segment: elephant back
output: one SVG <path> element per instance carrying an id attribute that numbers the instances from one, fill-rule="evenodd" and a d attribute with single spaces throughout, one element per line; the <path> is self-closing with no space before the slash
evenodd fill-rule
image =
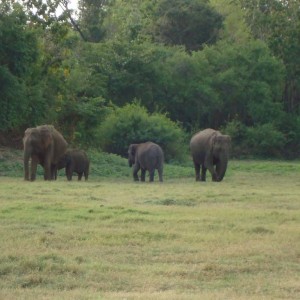
<path id="1" fill-rule="evenodd" d="M 160 166 L 164 163 L 164 154 L 162 149 L 158 144 L 151 142 L 148 142 L 140 144 L 137 150 L 137 156 L 138 160 L 143 168 L 147 169 L 152 168 L 156 168 Z"/>
<path id="2" fill-rule="evenodd" d="M 213 138 L 217 135 L 221 133 L 220 132 L 210 128 L 206 129 L 198 132 L 192 136 L 190 143 L 190 149 L 193 159 L 197 161 L 203 161 L 205 158 L 206 153 L 212 149 Z"/>

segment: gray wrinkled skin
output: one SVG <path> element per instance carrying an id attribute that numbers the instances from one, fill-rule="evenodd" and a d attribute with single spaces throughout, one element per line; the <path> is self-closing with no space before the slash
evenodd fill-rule
<path id="1" fill-rule="evenodd" d="M 59 170 L 63 168 L 65 168 L 65 173 L 68 180 L 71 181 L 74 172 L 77 173 L 79 182 L 84 174 L 85 180 L 88 180 L 89 172 L 90 161 L 85 151 L 81 150 L 74 149 L 72 150 L 67 150 L 65 154 L 62 156 L 57 165 L 57 170 Z M 57 178 L 56 173 L 58 172 L 55 172 L 55 179 Z"/>
<path id="2" fill-rule="evenodd" d="M 206 174 L 207 168 L 212 175 L 212 180 L 218 182 L 222 181 L 226 172 L 228 163 L 229 153 L 231 142 L 231 138 L 227 135 L 223 135 L 218 131 L 211 129 L 206 129 L 195 134 L 191 139 L 190 144 L 190 148 L 195 170 L 196 181 L 206 181 Z M 201 171 L 201 178 L 200 175 L 200 169 Z"/>
<path id="3" fill-rule="evenodd" d="M 152 182 L 154 181 L 154 176 L 155 170 L 158 170 L 159 180 L 161 183 L 163 180 L 163 172 L 164 156 L 163 151 L 160 146 L 154 143 L 150 142 L 138 144 L 131 144 L 128 149 L 128 162 L 130 167 L 133 166 L 133 177 L 135 181 L 139 181 L 138 173 L 141 169 L 141 181 L 144 182 L 145 178 L 146 171 L 148 171 L 150 176 L 149 181 Z"/>
<path id="4" fill-rule="evenodd" d="M 61 134 L 51 125 L 42 125 L 35 128 L 30 128 L 26 129 L 23 139 L 24 151 L 24 179 L 34 181 L 36 177 L 37 164 L 39 164 L 43 167 L 44 171 L 44 179 L 49 180 L 53 179 L 53 169 L 62 155 L 64 154 L 67 148 L 67 143 Z M 29 168 L 29 162 L 31 159 L 30 169 Z"/>

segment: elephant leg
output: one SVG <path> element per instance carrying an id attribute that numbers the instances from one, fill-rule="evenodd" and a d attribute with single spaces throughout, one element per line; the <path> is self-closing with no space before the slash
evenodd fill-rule
<path id="1" fill-rule="evenodd" d="M 48 161 L 46 161 L 44 165 L 44 180 L 51 180 L 52 178 L 52 172 L 51 163 Z"/>
<path id="2" fill-rule="evenodd" d="M 31 181 L 34 181 L 36 179 L 36 175 L 37 169 L 38 159 L 36 157 L 32 157 L 31 162 Z"/>
<path id="3" fill-rule="evenodd" d="M 29 171 L 27 170 L 25 170 L 24 180 L 30 181 L 29 180 Z"/>
<path id="4" fill-rule="evenodd" d="M 155 181 L 154 180 L 155 169 L 151 170 L 149 170 L 149 177 L 150 175 L 149 181 L 151 182 Z"/>
<path id="5" fill-rule="evenodd" d="M 57 167 L 56 165 L 51 165 L 51 179 L 53 180 L 57 180 L 57 176 L 58 172 Z"/>
<path id="6" fill-rule="evenodd" d="M 84 174 L 85 180 L 88 180 L 88 174 L 89 176 L 88 171 L 84 171 Z"/>
<path id="7" fill-rule="evenodd" d="M 145 182 L 146 169 L 143 169 L 142 167 L 141 172 L 141 181 L 144 182 Z"/>
<path id="8" fill-rule="evenodd" d="M 81 173 L 78 173 L 78 181 L 81 181 L 83 174 L 83 172 L 79 172 Z"/>
<path id="9" fill-rule="evenodd" d="M 133 177 L 135 181 L 139 181 L 138 172 L 140 169 L 140 167 L 138 163 L 137 162 L 134 166 L 133 171 Z"/>
<path id="10" fill-rule="evenodd" d="M 66 176 L 68 181 L 71 181 L 72 179 L 72 174 L 73 172 L 71 168 L 70 167 L 66 167 Z"/>
<path id="11" fill-rule="evenodd" d="M 195 171 L 196 181 L 200 181 L 200 164 L 194 161 L 194 167 Z"/>
<path id="12" fill-rule="evenodd" d="M 24 180 L 30 181 L 28 180 L 30 180 L 29 175 L 29 156 L 27 153 L 26 157 L 24 154 Z"/>
<path id="13" fill-rule="evenodd" d="M 213 182 L 218 181 L 218 177 L 217 173 L 213 167 L 213 171 L 211 171 L 212 179 L 212 181 L 215 181 Z"/>
<path id="14" fill-rule="evenodd" d="M 217 181 L 217 174 L 215 170 L 213 158 L 211 156 L 207 156 L 204 163 L 203 167 L 207 168 L 211 174 L 212 178 L 212 181 Z"/>
<path id="15" fill-rule="evenodd" d="M 203 165 L 202 164 L 201 173 L 201 181 L 206 181 L 206 176 L 207 168 Z"/>

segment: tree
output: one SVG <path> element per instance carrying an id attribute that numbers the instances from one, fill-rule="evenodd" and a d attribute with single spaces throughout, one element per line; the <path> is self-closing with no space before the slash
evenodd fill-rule
<path id="1" fill-rule="evenodd" d="M 35 32 L 26 27 L 27 18 L 21 7 L 18 3 L 11 5 L 8 3 L 2 3 L 0 6 L 0 87 L 0 102 L 1 108 L 0 113 L 1 121 L 0 128 L 3 130 L 12 129 L 24 124 L 30 112 L 29 95 L 34 93 L 36 86 L 32 83 L 32 78 L 34 67 L 37 62 L 39 55 L 37 39 Z"/>
<path id="2" fill-rule="evenodd" d="M 285 109 L 289 112 L 299 114 L 300 110 L 300 58 L 299 54 L 300 50 L 300 37 L 299 33 L 300 29 L 300 8 L 298 0 L 281 1 L 277 0 L 238 0 L 243 8 L 246 10 L 246 19 L 255 37 L 266 42 L 274 54 L 284 62 L 287 72 L 285 88 L 283 97 L 284 99 Z"/>
<path id="3" fill-rule="evenodd" d="M 233 1 L 223 0 L 210 0 L 211 5 L 215 8 L 217 12 L 224 16 L 223 28 L 220 32 L 220 39 L 225 40 L 231 43 L 236 43 L 240 44 L 247 43 L 252 38 L 251 31 L 245 20 L 245 12 L 239 4 Z"/>
<path id="4" fill-rule="evenodd" d="M 79 0 L 79 23 L 86 40 L 90 42 L 98 42 L 104 39 L 105 34 L 105 30 L 103 25 L 104 19 L 108 9 L 109 3 L 110 5 L 111 0 Z"/>
<path id="5" fill-rule="evenodd" d="M 158 5 L 156 14 L 157 14 L 155 36 L 158 41 L 168 45 L 184 45 L 187 51 L 193 51 L 202 49 L 204 44 L 208 45 L 214 43 L 217 39 L 219 32 L 223 24 L 223 16 L 216 11 L 206 0 L 175 0 L 171 1 L 167 0 L 161 0 Z"/>
<path id="6" fill-rule="evenodd" d="M 135 102 L 131 104 L 128 104 L 121 108 L 116 107 L 108 114 L 103 123 L 99 126 L 98 131 L 97 138 L 103 150 L 127 157 L 128 153 L 128 146 L 133 143 L 140 143 L 150 141 L 157 143 L 163 148 L 166 160 L 174 159 L 179 160 L 183 158 L 186 153 L 182 145 L 185 141 L 185 134 L 178 124 L 170 120 L 166 115 L 157 113 L 151 114 L 142 106 L 139 103 Z"/>
<path id="7" fill-rule="evenodd" d="M 218 119 L 227 122 L 236 119 L 248 126 L 270 122 L 277 120 L 279 121 L 282 116 L 282 107 L 281 98 L 285 75 L 284 68 L 280 61 L 273 57 L 266 45 L 262 42 L 253 40 L 244 45 L 233 45 L 226 42 L 222 42 L 213 47 L 206 47 L 203 52 L 196 55 L 202 60 L 204 55 L 212 69 L 213 83 L 213 90 L 216 90 L 221 100 L 222 98 L 222 104 L 219 108 L 219 114 Z"/>
<path id="8" fill-rule="evenodd" d="M 67 24 L 72 26 L 74 30 L 78 32 L 81 37 L 84 41 L 87 41 L 87 37 L 86 37 L 74 16 L 74 10 L 69 8 L 70 0 L 57 0 L 53 1 L 45 0 L 47 1 L 38 0 L 40 1 L 32 0 L 22 0 L 23 3 L 27 10 L 27 13 L 31 21 L 31 26 L 41 26 L 45 29 L 50 27 L 54 24 L 61 24 L 64 26 Z"/>

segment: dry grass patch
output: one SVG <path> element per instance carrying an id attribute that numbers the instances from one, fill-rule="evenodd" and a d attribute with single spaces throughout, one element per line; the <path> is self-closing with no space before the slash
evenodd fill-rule
<path id="1" fill-rule="evenodd" d="M 1 178 L 0 207 L 0 298 L 11 299 L 200 299 L 298 299 L 300 290 L 300 254 L 299 225 L 300 173 L 288 170 L 281 174 L 268 168 L 262 171 L 248 165 L 243 169 L 235 165 L 222 183 L 195 183 L 193 178 L 169 179 L 162 184 L 134 183 L 130 180 L 93 178 L 88 182 L 68 182 L 61 180 L 54 182 L 37 181 L 33 183 L 24 182 L 21 178 Z"/>

